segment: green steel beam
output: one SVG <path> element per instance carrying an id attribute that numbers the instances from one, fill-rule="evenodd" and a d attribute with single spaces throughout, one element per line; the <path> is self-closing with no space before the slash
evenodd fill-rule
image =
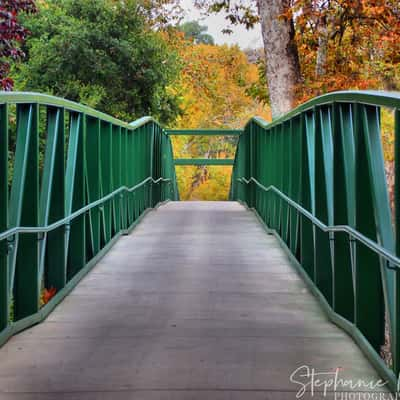
<path id="1" fill-rule="evenodd" d="M 353 118 L 353 108 L 351 104 L 340 104 L 334 106 L 333 117 L 334 145 L 334 169 L 333 173 L 334 177 L 334 223 L 337 225 L 347 225 L 355 228 L 355 153 Z M 353 258 L 354 250 L 354 242 L 350 241 L 348 235 L 344 234 L 335 234 L 334 239 L 334 301 L 333 308 L 337 313 L 351 322 L 354 322 L 355 299 L 354 294 L 354 276 L 353 272 L 354 268 Z"/>
<path id="2" fill-rule="evenodd" d="M 45 157 L 40 195 L 39 224 L 43 225 L 60 220 L 65 217 L 65 185 L 64 180 L 65 176 L 64 165 L 64 110 L 60 108 L 48 107 L 47 112 L 47 136 Z M 40 261 L 39 286 L 44 279 L 44 287 L 49 288 L 53 287 L 59 291 L 66 284 L 65 244 L 65 230 L 63 226 L 53 231 L 43 235 L 40 241 Z M 43 276 L 44 266 L 47 261 L 47 275 Z"/>
<path id="3" fill-rule="evenodd" d="M 234 159 L 198 159 L 192 158 L 194 159 L 174 159 L 174 164 L 180 166 L 186 166 L 191 165 L 200 166 L 205 165 L 222 166 L 233 165 L 234 163 Z"/>
<path id="4" fill-rule="evenodd" d="M 84 116 L 79 113 L 70 113 L 69 130 L 69 144 L 67 157 L 66 176 L 66 215 L 70 215 L 85 206 L 85 151 L 86 121 Z M 69 223 L 69 228 L 66 232 L 67 281 L 71 279 L 85 266 L 86 260 L 86 230 L 85 215 L 81 215 Z"/>
<path id="5" fill-rule="evenodd" d="M 238 136 L 243 133 L 243 130 L 223 129 L 168 129 L 164 131 L 169 135 L 181 135 L 202 136 Z"/>
<path id="6" fill-rule="evenodd" d="M 10 226 L 37 226 L 39 222 L 39 108 L 37 104 L 17 104 L 17 145 L 15 159 L 15 166 L 11 192 L 10 208 Z M 14 316 L 16 320 L 22 319 L 38 311 L 39 305 L 39 293 L 40 289 L 38 281 L 39 265 L 39 243 L 37 234 L 27 234 L 16 237 L 13 244 L 12 271 L 13 280 L 10 288 L 14 293 Z"/>
<path id="7" fill-rule="evenodd" d="M 400 108 L 395 111 L 394 127 L 395 139 L 395 149 L 394 153 L 395 167 L 395 226 L 396 250 L 396 254 L 398 258 L 400 255 Z M 392 337 L 392 347 L 393 367 L 395 375 L 399 377 L 400 369 L 400 272 L 396 270 L 395 286 L 394 320 L 392 324 L 392 328 L 394 332 L 394 337 Z"/>
<path id="8" fill-rule="evenodd" d="M 7 104 L 0 105 L 0 201 L 1 205 L 0 210 L 0 232 L 8 230 L 8 146 L 8 133 L 9 129 L 8 122 L 8 109 Z M 9 317 L 9 301 L 10 301 L 8 257 L 8 245 L 7 240 L 2 240 L 0 243 L 0 332 L 7 328 Z"/>

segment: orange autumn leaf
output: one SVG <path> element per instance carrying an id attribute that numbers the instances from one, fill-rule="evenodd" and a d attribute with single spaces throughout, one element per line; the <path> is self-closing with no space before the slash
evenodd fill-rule
<path id="1" fill-rule="evenodd" d="M 44 288 L 43 292 L 42 293 L 42 304 L 44 305 L 48 303 L 51 299 L 53 297 L 54 297 L 57 291 L 54 287 L 49 288 L 51 289 Z"/>

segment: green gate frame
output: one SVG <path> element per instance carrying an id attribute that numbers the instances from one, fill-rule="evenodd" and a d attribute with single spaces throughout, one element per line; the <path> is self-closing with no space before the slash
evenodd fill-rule
<path id="1" fill-rule="evenodd" d="M 182 136 L 182 135 L 186 136 L 240 136 L 243 132 L 243 130 L 225 129 L 168 129 L 164 132 L 169 136 L 177 135 Z M 234 159 L 209 159 L 192 158 L 188 159 L 174 159 L 174 165 L 183 166 L 228 166 L 234 164 Z"/>

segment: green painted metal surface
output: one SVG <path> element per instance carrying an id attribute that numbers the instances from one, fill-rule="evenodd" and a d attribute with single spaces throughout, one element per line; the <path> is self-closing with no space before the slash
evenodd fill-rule
<path id="1" fill-rule="evenodd" d="M 4 342 L 11 334 L 39 320 L 46 314 L 43 310 L 54 307 L 83 275 L 110 247 L 120 235 L 131 230 L 148 210 L 167 200 L 178 200 L 178 195 L 170 139 L 156 121 L 149 116 L 128 124 L 79 104 L 50 96 L 28 93 L 0 93 L 0 341 Z M 57 291 L 51 306 L 41 304 L 41 295 L 45 289 Z"/>
<path id="2" fill-rule="evenodd" d="M 331 319 L 346 330 L 357 342 L 381 374 L 394 386 L 400 370 L 400 216 L 400 95 L 395 93 L 350 91 L 327 94 L 306 103 L 271 123 L 253 117 L 242 130 L 164 130 L 152 117 L 145 117 L 129 124 L 81 105 L 51 96 L 29 93 L 0 93 L 0 343 L 4 342 L 12 334 L 44 318 L 81 278 L 108 250 L 120 235 L 130 231 L 148 210 L 165 201 L 179 199 L 174 165 L 233 165 L 230 198 L 244 203 L 253 208 L 268 230 L 276 235 Z M 174 159 L 169 135 L 239 136 L 235 159 Z M 395 193 L 392 211 L 386 180 L 381 138 L 381 107 L 393 108 L 395 120 Z M 56 288 L 56 296 L 43 306 L 40 302 L 40 295 L 44 288 Z M 390 344 L 393 363 L 386 365 L 380 355 L 381 347 Z M 390 340 L 386 343 L 385 328 Z"/>
<path id="3" fill-rule="evenodd" d="M 255 118 L 249 121 L 239 139 L 232 176 L 230 199 L 240 201 L 253 208 L 267 228 L 279 238 L 291 257 L 323 304 L 331 319 L 350 333 L 385 378 L 389 380 L 394 390 L 400 369 L 399 327 L 400 287 L 399 231 L 400 227 L 399 174 L 400 95 L 395 93 L 377 92 L 338 92 L 316 98 L 271 123 Z M 381 107 L 390 107 L 395 114 L 395 150 L 396 175 L 394 208 L 392 211 L 387 186 L 381 136 Z M 389 346 L 393 362 L 385 364 L 380 355 L 383 345 Z"/>

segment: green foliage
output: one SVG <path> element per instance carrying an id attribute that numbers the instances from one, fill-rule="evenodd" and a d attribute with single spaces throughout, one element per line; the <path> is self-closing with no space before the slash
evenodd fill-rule
<path id="1" fill-rule="evenodd" d="M 14 76 L 17 89 L 45 92 L 80 102 L 125 120 L 131 120 L 150 113 L 164 123 L 174 119 L 179 112 L 177 99 L 166 89 L 176 78 L 180 69 L 179 56 L 168 45 L 162 33 L 152 30 L 147 22 L 145 13 L 135 0 L 127 0 L 123 2 L 115 2 L 111 0 L 51 0 L 39 4 L 39 11 L 37 15 L 25 18 L 23 22 L 32 34 L 26 45 L 28 62 L 14 66 Z"/>
<path id="2" fill-rule="evenodd" d="M 259 58 L 256 62 L 258 73 L 259 78 L 257 81 L 252 83 L 246 91 L 247 95 L 263 104 L 269 104 L 269 94 L 267 82 L 266 71 L 265 59 Z"/>
<path id="3" fill-rule="evenodd" d="M 213 45 L 215 44 L 214 39 L 211 35 L 207 33 L 208 27 L 201 25 L 196 21 L 189 21 L 191 22 L 186 22 L 177 27 L 183 33 L 186 40 L 192 40 L 196 44 L 206 44 Z"/>

